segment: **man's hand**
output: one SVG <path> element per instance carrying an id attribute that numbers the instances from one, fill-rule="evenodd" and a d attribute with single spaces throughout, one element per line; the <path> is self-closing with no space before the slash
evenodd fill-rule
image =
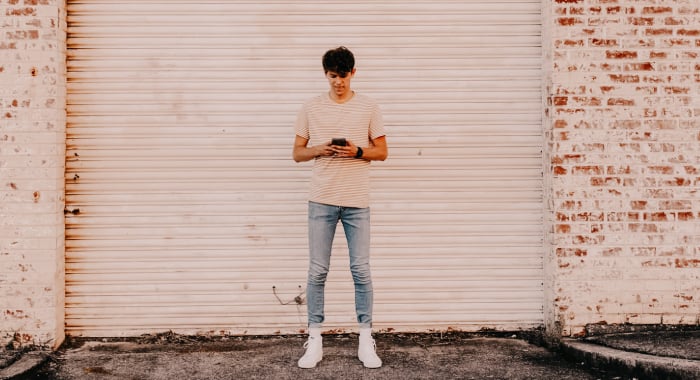
<path id="1" fill-rule="evenodd" d="M 329 141 L 327 144 L 323 145 L 318 145 L 311 148 L 312 149 L 313 149 L 316 153 L 315 157 L 326 156 L 332 156 L 336 153 L 333 147 Z"/>
<path id="2" fill-rule="evenodd" d="M 292 156 L 296 162 L 303 162 L 311 160 L 321 156 L 332 156 L 335 154 L 335 150 L 331 147 L 330 142 L 323 145 L 319 145 L 310 147 L 307 146 L 309 140 L 296 135 L 295 139 Z"/>
<path id="3" fill-rule="evenodd" d="M 354 158 L 357 153 L 358 148 L 351 140 L 346 140 L 346 146 L 330 145 L 334 152 L 336 157 L 346 158 L 350 157 Z"/>

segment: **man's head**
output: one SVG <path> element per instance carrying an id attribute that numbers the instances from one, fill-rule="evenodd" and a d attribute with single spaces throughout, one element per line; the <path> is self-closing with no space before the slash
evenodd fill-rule
<path id="1" fill-rule="evenodd" d="M 325 53 L 323 57 L 323 63 L 324 71 L 333 95 L 337 99 L 341 99 L 352 94 L 351 85 L 351 81 L 355 73 L 354 63 L 354 55 L 346 48 L 342 46 L 335 49 L 330 50 Z"/>
<path id="2" fill-rule="evenodd" d="M 343 77 L 344 77 L 353 72 L 355 62 L 353 53 L 344 46 L 341 46 L 337 48 L 329 50 L 325 53 L 322 60 L 324 72 L 334 72 Z"/>

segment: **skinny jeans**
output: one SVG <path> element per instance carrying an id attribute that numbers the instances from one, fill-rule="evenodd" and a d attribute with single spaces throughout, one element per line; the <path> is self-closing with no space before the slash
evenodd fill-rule
<path id="1" fill-rule="evenodd" d="M 360 328 L 369 328 L 372 324 L 373 292 L 370 267 L 370 209 L 334 206 L 309 201 L 308 216 L 309 262 L 307 285 L 307 302 L 308 322 L 309 328 L 320 328 L 325 319 L 324 310 L 324 303 L 325 283 L 329 269 L 333 240 L 338 222 L 342 222 L 349 250 L 350 268 L 354 284 L 357 321 Z"/>

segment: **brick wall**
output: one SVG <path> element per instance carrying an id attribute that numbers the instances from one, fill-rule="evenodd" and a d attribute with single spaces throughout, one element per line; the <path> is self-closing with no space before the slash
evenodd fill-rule
<path id="1" fill-rule="evenodd" d="M 547 200 L 546 209 L 548 250 L 546 254 L 547 326 L 566 335 L 583 334 L 585 325 L 594 323 L 677 324 L 697 324 L 700 313 L 700 88 L 700 4 L 695 0 L 553 0 L 544 7 L 546 64 L 545 171 Z"/>
<path id="2" fill-rule="evenodd" d="M 0 139 L 0 344 L 4 345 L 15 337 L 23 344 L 54 346 L 63 341 L 64 267 L 64 226 L 63 215 L 64 193 L 65 109 L 65 8 L 63 1 L 47 0 L 0 0 Z"/>

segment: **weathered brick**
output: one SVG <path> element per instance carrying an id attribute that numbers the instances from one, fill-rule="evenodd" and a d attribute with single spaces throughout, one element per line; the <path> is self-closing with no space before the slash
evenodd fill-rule
<path id="1" fill-rule="evenodd" d="M 33 7 L 26 7 L 22 8 L 8 8 L 5 13 L 5 16 L 36 16 L 37 14 L 37 9 Z"/>
<path id="2" fill-rule="evenodd" d="M 669 28 L 649 28 L 645 29 L 644 34 L 648 36 L 669 36 L 673 35 L 673 29 Z"/>
<path id="3" fill-rule="evenodd" d="M 626 75 L 612 74 L 610 75 L 609 76 L 610 80 L 615 83 L 639 83 L 640 81 L 640 76 L 638 75 Z"/>
<path id="4" fill-rule="evenodd" d="M 613 98 L 611 98 L 607 100 L 607 105 L 612 106 L 633 106 L 636 104 L 635 103 L 634 99 Z"/>
<path id="5" fill-rule="evenodd" d="M 662 14 L 673 13 L 673 8 L 671 7 L 653 6 L 649 6 L 647 7 L 643 7 L 641 13 L 644 14 Z"/>
<path id="6" fill-rule="evenodd" d="M 565 26 L 581 25 L 585 23 L 584 22 L 583 19 L 574 17 L 560 17 L 557 21 L 560 25 Z"/>
<path id="7" fill-rule="evenodd" d="M 694 29 L 690 30 L 684 29 L 680 29 L 677 31 L 677 35 L 682 36 L 700 37 L 700 29 Z"/>
<path id="8" fill-rule="evenodd" d="M 606 58 L 611 59 L 635 59 L 639 56 L 637 51 L 607 51 L 606 54 Z"/>
<path id="9" fill-rule="evenodd" d="M 654 25 L 655 21 L 656 20 L 652 17 L 630 17 L 629 19 L 628 17 L 628 21 L 631 25 L 642 26 L 649 26 Z"/>
<path id="10" fill-rule="evenodd" d="M 592 38 L 590 39 L 589 40 L 589 45 L 593 46 L 614 47 L 618 46 L 618 41 L 615 39 L 608 39 Z"/>

